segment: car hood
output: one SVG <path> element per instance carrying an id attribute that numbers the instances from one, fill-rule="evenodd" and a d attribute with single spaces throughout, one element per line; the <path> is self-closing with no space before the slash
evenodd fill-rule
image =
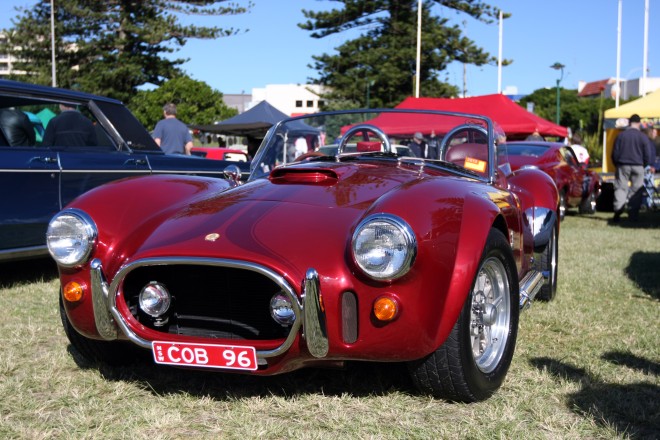
<path id="1" fill-rule="evenodd" d="M 289 272 L 304 271 L 308 266 L 329 267 L 331 261 L 336 266 L 338 256 L 344 256 L 355 225 L 376 206 L 378 199 L 404 185 L 410 186 L 421 180 L 419 173 L 395 167 L 355 164 L 350 166 L 333 164 L 324 166 L 290 167 L 271 173 L 271 178 L 257 180 L 233 189 L 201 198 L 185 206 L 154 227 L 135 254 L 135 258 L 174 256 L 209 257 L 246 260 L 269 266 L 278 265 L 281 270 Z"/>

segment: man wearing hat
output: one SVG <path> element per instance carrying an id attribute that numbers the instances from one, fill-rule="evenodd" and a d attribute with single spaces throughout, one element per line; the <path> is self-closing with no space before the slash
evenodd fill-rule
<path id="1" fill-rule="evenodd" d="M 420 157 L 422 158 L 427 157 L 428 152 L 427 151 L 428 147 L 426 142 L 421 132 L 416 132 L 414 135 L 413 140 L 408 146 L 411 151 L 416 157 Z"/>
<path id="2" fill-rule="evenodd" d="M 639 115 L 633 114 L 629 119 L 629 127 L 617 136 L 612 154 L 612 159 L 616 168 L 614 188 L 614 222 L 618 222 L 628 200 L 628 215 L 631 220 L 636 221 L 642 200 L 642 188 L 644 181 L 644 167 L 653 165 L 655 159 L 651 153 L 652 147 L 650 139 L 640 130 L 641 120 Z"/>

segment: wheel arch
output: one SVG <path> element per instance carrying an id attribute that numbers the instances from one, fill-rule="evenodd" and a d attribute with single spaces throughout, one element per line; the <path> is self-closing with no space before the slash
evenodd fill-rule
<path id="1" fill-rule="evenodd" d="M 507 224 L 499 208 L 492 200 L 473 194 L 467 194 L 465 200 L 460 231 L 456 245 L 456 256 L 452 273 L 443 307 L 438 317 L 438 324 L 435 342 L 436 347 L 442 345 L 451 331 L 453 325 L 459 317 L 464 304 L 471 290 L 488 237 L 492 229 L 496 229 L 501 232 L 507 241 L 509 236 Z M 509 254 L 510 262 L 515 269 L 515 261 L 512 254 Z M 517 284 L 517 273 L 513 275 Z"/>

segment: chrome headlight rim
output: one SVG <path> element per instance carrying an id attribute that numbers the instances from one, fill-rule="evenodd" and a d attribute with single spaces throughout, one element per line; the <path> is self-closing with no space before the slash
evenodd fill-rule
<path id="1" fill-rule="evenodd" d="M 78 267 L 88 262 L 97 242 L 98 234 L 98 230 L 96 225 L 92 218 L 84 211 L 74 208 L 68 208 L 59 212 L 50 220 L 46 234 L 46 239 L 48 250 L 52 258 L 61 266 L 69 268 Z M 56 253 L 51 245 L 52 229 L 55 222 L 60 221 L 64 217 L 72 217 L 80 222 L 81 232 L 84 237 L 87 244 L 82 253 L 73 261 L 69 261 L 64 258 L 70 255 L 63 257 Z"/>
<path id="2" fill-rule="evenodd" d="M 396 215 L 384 213 L 377 213 L 367 217 L 360 222 L 354 231 L 351 242 L 351 247 L 353 262 L 363 273 L 372 279 L 379 281 L 392 281 L 401 277 L 408 273 L 414 262 L 417 252 L 417 241 L 414 232 L 408 223 Z M 357 255 L 359 250 L 356 247 L 358 238 L 366 228 L 372 227 L 376 223 L 386 223 L 395 227 L 399 234 L 405 244 L 405 255 L 396 269 L 388 272 L 372 271 L 360 263 L 360 259 Z"/>

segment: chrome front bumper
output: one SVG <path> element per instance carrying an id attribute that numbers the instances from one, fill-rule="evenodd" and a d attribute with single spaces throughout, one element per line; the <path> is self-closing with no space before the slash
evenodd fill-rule
<path id="1" fill-rule="evenodd" d="M 117 298 L 120 285 L 129 272 L 139 267 L 148 266 L 177 265 L 203 265 L 228 267 L 254 271 L 266 276 L 278 285 L 291 301 L 296 318 L 285 341 L 273 350 L 257 350 L 257 357 L 260 364 L 266 364 L 266 359 L 280 355 L 291 347 L 301 327 L 310 353 L 315 357 L 320 358 L 327 356 L 329 346 L 326 329 L 326 321 L 321 305 L 321 295 L 319 277 L 315 269 L 308 269 L 302 284 L 301 301 L 284 278 L 268 268 L 251 263 L 233 260 L 205 258 L 150 258 L 131 263 L 121 268 L 111 283 L 107 282 L 100 260 L 94 259 L 90 265 L 92 298 L 96 327 L 100 336 L 106 340 L 118 340 L 120 330 L 131 341 L 141 347 L 151 349 L 152 341 L 142 338 L 133 332 L 124 318 L 119 312 L 117 306 Z"/>

